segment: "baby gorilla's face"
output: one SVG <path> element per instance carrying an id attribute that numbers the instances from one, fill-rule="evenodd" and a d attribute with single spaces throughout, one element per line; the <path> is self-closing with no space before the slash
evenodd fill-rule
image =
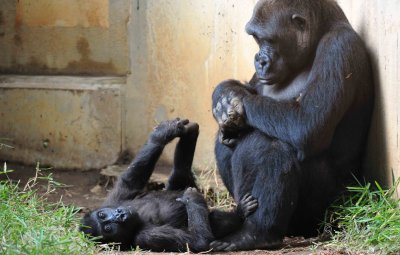
<path id="1" fill-rule="evenodd" d="M 80 228 L 84 233 L 94 237 L 101 237 L 100 240 L 101 242 L 108 243 L 113 242 L 125 244 L 132 243 L 132 239 L 137 229 L 140 225 L 139 219 L 137 213 L 132 211 L 125 207 L 111 208 L 100 208 L 89 213 L 85 215 L 81 222 L 82 226 Z"/>

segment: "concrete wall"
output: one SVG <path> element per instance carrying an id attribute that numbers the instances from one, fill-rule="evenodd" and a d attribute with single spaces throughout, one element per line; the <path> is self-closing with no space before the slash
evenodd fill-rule
<path id="1" fill-rule="evenodd" d="M 42 93 L 57 93 L 57 109 L 62 109 L 63 100 L 71 102 L 74 110 L 69 112 L 71 121 L 79 116 L 77 105 L 82 105 L 83 109 L 95 109 L 104 123 L 114 123 L 110 126 L 103 124 L 95 127 L 85 124 L 88 119 L 80 118 L 81 125 L 72 127 L 68 132 L 78 137 L 77 144 L 87 138 L 93 144 L 97 136 L 111 130 L 116 134 L 113 138 L 101 137 L 99 144 L 113 143 L 113 156 L 105 157 L 101 164 L 112 163 L 118 153 L 126 148 L 136 152 L 156 123 L 162 120 L 179 116 L 199 122 L 201 129 L 194 165 L 201 167 L 214 167 L 213 142 L 217 128 L 210 111 L 210 96 L 217 82 L 229 78 L 243 80 L 250 79 L 253 72 L 253 57 L 257 49 L 251 37 L 244 32 L 244 26 L 250 17 L 256 0 L 241 1 L 237 0 L 90 0 L 62 0 L 58 1 L 44 0 L 0 0 L 0 72 L 10 74 L 59 74 L 74 75 L 81 74 L 114 76 L 122 75 L 127 78 L 114 84 L 101 83 L 98 88 L 120 90 L 115 95 L 117 102 L 108 104 L 108 110 L 96 105 L 97 93 L 91 94 L 92 100 L 83 101 L 83 95 L 71 94 L 79 84 L 78 80 L 74 83 L 64 81 L 65 92 L 53 91 L 49 83 L 45 91 L 25 91 L 21 89 L 12 89 L 13 83 L 0 83 L 1 100 L 17 100 L 12 107 L 0 105 L 1 109 L 12 113 L 2 117 L 2 123 L 14 124 L 25 123 L 27 117 L 21 105 L 32 105 L 43 97 Z M 372 176 L 382 181 L 390 182 L 392 173 L 400 177 L 399 162 L 400 158 L 399 143 L 399 58 L 400 2 L 396 0 L 339 0 L 350 21 L 366 42 L 374 62 L 377 98 L 366 166 Z M 38 122 L 16 133 L 4 132 L 3 124 L 0 130 L 0 137 L 10 134 L 14 136 L 31 137 L 39 144 L 46 136 L 35 136 L 52 121 Z M 72 160 L 65 160 L 65 166 L 97 166 L 92 159 L 82 165 L 91 147 L 85 147 L 79 151 L 70 144 L 58 144 L 60 150 L 80 152 L 79 164 L 71 164 Z M 30 116 L 38 116 L 44 112 L 51 111 L 53 106 L 33 107 Z M 32 147 L 49 162 L 57 162 L 51 154 L 42 154 L 38 147 Z M 163 159 L 171 159 L 172 147 L 168 147 Z M 64 118 L 61 110 L 48 120 Z M 105 150 L 91 153 L 91 159 L 96 155 L 101 158 Z M 54 129 L 62 132 L 68 129 L 54 125 Z M 89 84 L 96 84 L 95 80 L 85 80 Z M 37 98 L 28 102 L 28 95 Z M 59 84 L 51 80 L 55 87 Z"/>
<path id="2" fill-rule="evenodd" d="M 60 168 L 73 168 L 86 169 L 103 167 L 116 161 L 122 149 L 123 91 L 126 84 L 126 75 L 130 73 L 127 24 L 130 18 L 131 2 L 123 0 L 113 0 L 111 5 L 107 0 L 0 0 L 0 74 L 7 74 L 0 78 L 0 138 L 10 139 L 7 143 L 14 146 L 13 150 L 1 149 L 0 160 L 18 161 L 28 164 L 40 163 Z"/>
<path id="3" fill-rule="evenodd" d="M 0 151 L 0 160 L 23 162 L 30 165 L 39 162 L 43 165 L 49 165 L 59 168 L 75 168 L 86 169 L 103 167 L 116 161 L 121 149 L 121 123 L 122 115 L 121 86 L 126 84 L 125 78 L 111 78 L 106 77 L 98 78 L 68 77 L 22 76 L 0 77 L 0 113 L 1 119 L 0 138 L 6 138 L 11 139 L 7 143 L 13 146 L 13 150 L 4 149 Z"/>
<path id="4" fill-rule="evenodd" d="M 211 94 L 216 84 L 225 79 L 232 78 L 243 80 L 250 79 L 253 72 L 253 57 L 256 51 L 256 45 L 251 37 L 244 32 L 244 26 L 251 15 L 253 7 L 256 1 L 208 0 L 147 0 L 145 1 L 135 1 L 132 12 L 132 19 L 130 24 L 131 70 L 132 74 L 128 79 L 128 85 L 126 89 L 126 146 L 136 151 L 143 143 L 148 133 L 157 122 L 178 116 L 188 118 L 200 124 L 200 133 L 195 160 L 195 164 L 200 167 L 214 166 L 213 143 L 217 127 L 211 113 Z M 173 148 L 168 147 L 165 159 L 171 159 Z"/>
<path id="5" fill-rule="evenodd" d="M 113 0 L 111 5 L 108 0 L 8 0 L 0 0 L 0 73 L 9 74 L 41 74 L 52 75 L 56 74 L 71 75 L 81 74 L 90 75 L 126 75 L 129 69 L 128 44 L 126 25 L 129 19 L 130 2 L 125 0 Z"/>

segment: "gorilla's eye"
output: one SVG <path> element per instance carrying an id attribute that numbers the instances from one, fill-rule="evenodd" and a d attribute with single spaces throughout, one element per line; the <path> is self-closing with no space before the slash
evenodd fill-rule
<path id="1" fill-rule="evenodd" d="M 104 231 L 106 232 L 110 232 L 112 229 L 111 225 L 107 225 L 104 227 Z"/>
<path id="2" fill-rule="evenodd" d="M 98 212 L 98 217 L 102 219 L 104 219 L 106 215 L 102 212 Z"/>

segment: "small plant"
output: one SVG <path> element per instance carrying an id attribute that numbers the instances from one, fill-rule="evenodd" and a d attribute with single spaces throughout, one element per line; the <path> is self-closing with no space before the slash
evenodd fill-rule
<path id="1" fill-rule="evenodd" d="M 333 218 L 338 226 L 338 230 L 334 231 L 332 241 L 327 245 L 343 249 L 355 255 L 362 251 L 365 254 L 400 254 L 400 201 L 396 196 L 396 191 L 399 186 L 400 178 L 390 189 L 385 190 L 377 183 L 373 186 L 369 184 L 348 188 L 350 195 L 343 198 L 339 206 L 334 206 Z"/>
<path id="2" fill-rule="evenodd" d="M 42 170 L 37 166 L 36 176 L 28 181 L 23 188 L 19 187 L 18 183 L 14 183 L 7 178 L 7 173 L 11 171 L 7 169 L 7 165 L 5 164 L 0 174 L 6 177 L 6 181 L 0 181 L 0 244 L 0 254 L 94 254 L 96 250 L 94 242 L 92 242 L 85 237 L 76 229 L 80 222 L 76 216 L 77 209 L 73 207 L 64 205 L 61 201 L 57 203 L 49 203 L 43 196 L 38 194 L 35 187 L 39 179 L 47 180 L 48 185 L 47 192 L 51 192 L 59 183 L 55 182 L 51 175 L 47 176 L 42 176 Z"/>

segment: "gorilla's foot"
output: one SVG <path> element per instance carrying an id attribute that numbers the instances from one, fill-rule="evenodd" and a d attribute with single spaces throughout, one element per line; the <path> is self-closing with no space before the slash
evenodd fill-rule
<path id="1" fill-rule="evenodd" d="M 199 131 L 199 125 L 195 122 L 190 122 L 185 125 L 184 124 L 183 131 L 184 136 L 185 134 L 196 133 Z"/>
<path id="2" fill-rule="evenodd" d="M 256 228 L 246 228 L 252 225 L 245 223 L 245 226 L 239 231 L 231 235 L 220 240 L 216 240 L 210 243 L 210 248 L 214 251 L 238 251 L 243 250 L 264 249 L 273 250 L 281 247 L 283 242 L 281 238 L 272 239 L 265 235 L 265 233 L 257 233 Z"/>

